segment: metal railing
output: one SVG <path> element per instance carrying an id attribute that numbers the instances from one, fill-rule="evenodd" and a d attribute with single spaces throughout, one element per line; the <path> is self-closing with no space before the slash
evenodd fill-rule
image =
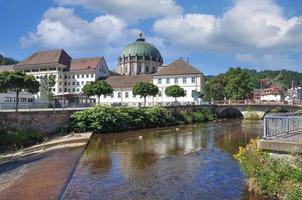
<path id="1" fill-rule="evenodd" d="M 278 114 L 270 114 L 265 116 L 264 119 L 264 133 L 263 137 L 266 139 L 274 138 L 274 137 L 290 135 L 296 133 L 300 131 L 302 131 L 302 113 L 282 113 Z"/>

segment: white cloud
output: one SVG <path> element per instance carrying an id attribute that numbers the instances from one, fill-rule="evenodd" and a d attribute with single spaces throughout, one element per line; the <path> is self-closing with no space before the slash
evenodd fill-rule
<path id="1" fill-rule="evenodd" d="M 175 18 L 169 17 L 157 20 L 154 24 L 153 28 L 158 35 L 171 42 L 172 45 L 185 47 L 191 50 L 212 50 L 225 52 L 242 53 L 250 53 L 255 51 L 272 52 L 279 52 L 291 50 L 301 50 L 302 46 L 302 18 L 301 16 L 288 19 L 283 15 L 282 8 L 277 5 L 273 0 L 237 0 L 233 6 L 219 17 L 212 15 L 200 14 L 200 13 L 181 15 Z"/>
<path id="2" fill-rule="evenodd" d="M 136 21 L 140 19 L 145 19 L 155 17 L 170 16 L 174 16 L 180 14 L 182 10 L 182 8 L 176 4 L 174 0 L 55 0 L 61 5 L 76 5 L 83 6 L 90 9 L 104 13 L 116 16 L 127 21 Z"/>
<path id="3" fill-rule="evenodd" d="M 109 15 L 102 15 L 97 17 L 91 21 L 84 20 L 75 14 L 73 9 L 69 9 L 61 7 L 48 9 L 44 14 L 42 21 L 38 24 L 35 32 L 30 32 L 21 38 L 21 45 L 25 48 L 34 45 L 38 45 L 47 48 L 62 48 L 80 55 L 88 55 L 97 52 L 100 54 L 109 54 L 116 51 L 116 49 L 120 49 L 129 39 L 134 40 L 139 31 L 135 29 L 129 29 L 126 23 L 115 16 Z"/>
<path id="4" fill-rule="evenodd" d="M 238 54 L 234 57 L 237 61 L 250 64 L 255 65 L 258 70 L 273 69 L 275 70 L 280 69 L 295 70 L 299 69 L 302 64 L 302 59 L 300 58 L 293 59 L 289 54 L 266 54 L 262 55 L 252 54 Z"/>

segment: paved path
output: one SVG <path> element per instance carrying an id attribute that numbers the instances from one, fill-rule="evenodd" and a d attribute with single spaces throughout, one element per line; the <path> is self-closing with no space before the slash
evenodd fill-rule
<path id="1" fill-rule="evenodd" d="M 26 149 L 14 154 L 5 155 L 5 159 L 10 159 L 1 163 L 0 164 L 0 200 L 33 200 L 37 199 L 40 200 L 57 199 L 64 189 L 74 171 L 76 165 L 83 152 L 86 145 L 91 134 L 90 134 L 68 136 Z"/>

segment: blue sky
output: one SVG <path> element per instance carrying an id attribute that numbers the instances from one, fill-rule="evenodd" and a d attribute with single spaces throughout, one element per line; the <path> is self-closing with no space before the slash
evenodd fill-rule
<path id="1" fill-rule="evenodd" d="M 37 0 L 0 0 L 0 20 L 1 30 L 0 45 L 0 54 L 22 60 L 34 52 L 40 50 L 63 48 L 73 57 L 81 57 L 104 56 L 110 68 L 115 69 L 117 62 L 117 58 L 125 45 L 135 40 L 139 32 L 144 32 L 147 41 L 151 42 L 161 51 L 165 63 L 169 63 L 180 57 L 189 58 L 190 62 L 206 74 L 218 74 L 226 71 L 229 67 L 236 66 L 259 70 L 270 69 L 288 69 L 302 72 L 302 2 L 298 0 L 190 0 L 183 1 L 179 0 L 150 0 L 146 1 L 134 0 Z"/>

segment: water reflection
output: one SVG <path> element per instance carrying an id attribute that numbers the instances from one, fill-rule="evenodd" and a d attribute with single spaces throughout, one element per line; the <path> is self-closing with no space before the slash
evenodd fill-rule
<path id="1" fill-rule="evenodd" d="M 256 137 L 261 131 L 261 122 L 236 120 L 223 121 L 158 129 L 152 129 L 118 134 L 96 135 L 92 138 L 84 155 L 83 156 L 74 176 L 62 199 L 239 199 L 243 197 L 246 190 L 244 177 L 241 172 L 237 162 L 231 156 L 236 153 L 239 145 L 245 145 L 251 137 Z"/>

